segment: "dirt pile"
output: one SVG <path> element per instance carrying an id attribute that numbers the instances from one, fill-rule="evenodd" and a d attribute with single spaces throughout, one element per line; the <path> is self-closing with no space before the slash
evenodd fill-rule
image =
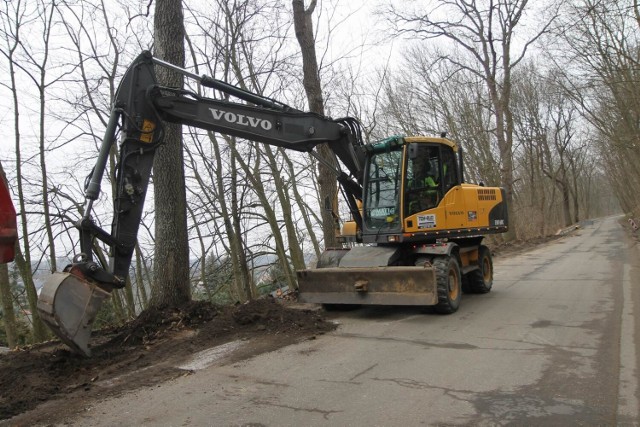
<path id="1" fill-rule="evenodd" d="M 144 312 L 135 320 L 117 328 L 94 331 L 91 342 L 92 358 L 85 358 L 70 351 L 57 340 L 0 355 L 0 420 L 4 420 L 34 408 L 43 402 L 59 399 L 39 414 L 19 423 L 52 422 L 81 408 L 84 401 L 116 395 L 125 391 L 154 384 L 189 373 L 174 366 L 197 351 L 235 340 L 258 341 L 263 343 L 238 357 L 245 358 L 309 338 L 336 328 L 333 324 L 325 321 L 319 312 L 294 308 L 269 300 L 264 299 L 233 307 L 221 307 L 203 302 L 192 302 L 182 307 L 151 310 Z"/>

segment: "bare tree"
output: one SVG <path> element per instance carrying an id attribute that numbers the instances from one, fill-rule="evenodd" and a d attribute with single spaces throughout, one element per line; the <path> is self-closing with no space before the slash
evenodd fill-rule
<path id="1" fill-rule="evenodd" d="M 234 185 L 239 179 L 232 177 L 236 174 L 225 172 L 232 170 L 233 162 L 228 165 L 224 164 L 227 157 L 220 142 L 214 135 L 210 134 L 203 137 L 193 133 L 190 143 L 185 148 L 189 161 L 193 181 L 197 184 L 198 192 L 192 196 L 192 203 L 196 212 L 193 216 L 202 217 L 201 226 L 211 224 L 213 239 L 221 244 L 228 255 L 233 273 L 232 278 L 232 283 L 228 283 L 228 293 L 233 301 L 245 301 L 250 298 L 252 282 L 243 248 L 242 235 L 237 234 L 242 208 L 239 204 L 243 197 L 244 191 L 243 186 Z M 208 260 L 200 266 L 206 273 L 210 270 Z"/>
<path id="2" fill-rule="evenodd" d="M 47 239 L 49 256 L 49 265 L 52 272 L 57 270 L 55 244 L 49 207 L 50 201 L 46 158 L 47 146 L 47 137 L 45 133 L 46 123 L 46 89 L 53 83 L 48 81 L 48 74 L 50 51 L 50 39 L 54 24 L 53 16 L 55 9 L 54 5 L 48 2 L 38 2 L 38 18 L 41 22 L 42 28 L 42 44 L 35 48 L 26 47 L 24 42 L 20 42 L 25 46 L 24 52 L 30 64 L 35 68 L 36 72 L 26 74 L 30 77 L 38 91 L 39 107 L 39 159 L 41 174 L 42 189 L 41 189 L 43 216 Z"/>
<path id="3" fill-rule="evenodd" d="M 310 2 L 309 7 L 305 9 L 304 0 L 292 0 L 295 33 L 301 50 L 303 62 L 303 83 L 309 105 L 310 111 L 324 115 L 324 102 L 315 47 L 315 42 L 312 17 L 317 4 L 316 0 Z M 336 230 L 336 218 L 338 218 L 337 201 L 338 194 L 337 183 L 334 172 L 337 163 L 334 155 L 327 145 L 321 144 L 316 149 L 322 162 L 318 163 L 318 170 L 317 179 L 321 204 L 320 208 L 322 213 L 322 226 L 325 248 L 338 246 Z M 327 205 L 331 205 L 331 209 L 327 209 Z"/>
<path id="4" fill-rule="evenodd" d="M 176 305 L 191 300 L 191 289 L 189 279 L 189 255 L 187 225 L 185 179 L 181 125 L 165 124 L 165 139 L 154 160 L 155 218 L 155 235 L 156 239 L 154 263 L 154 285 L 150 302 L 151 306 Z M 154 23 L 155 45 L 155 55 L 159 58 L 184 68 L 185 60 L 184 42 L 185 36 L 182 1 L 168 0 L 156 0 Z M 174 71 L 159 69 L 158 80 L 161 85 L 183 88 L 183 77 Z"/>
<path id="5" fill-rule="evenodd" d="M 14 3 L 8 2 L 4 4 L 5 8 L 2 10 L 3 22 L 2 34 L 5 44 L 1 50 L 8 63 L 10 81 L 8 88 L 11 92 L 13 104 L 13 116 L 15 147 L 17 188 L 19 204 L 18 209 L 20 217 L 22 248 L 17 244 L 16 249 L 16 257 L 15 261 L 20 273 L 27 295 L 27 299 L 32 315 L 33 338 L 36 342 L 44 340 L 47 336 L 47 332 L 37 313 L 37 293 L 33 278 L 29 224 L 26 206 L 27 199 L 23 179 L 22 139 L 20 129 L 20 121 L 19 84 L 17 78 L 17 73 L 20 68 L 18 57 L 19 50 L 22 46 L 22 34 L 24 30 L 25 23 L 29 18 L 25 3 L 19 1 Z"/>
<path id="6" fill-rule="evenodd" d="M 635 190 L 640 184 L 640 158 L 638 146 L 638 137 L 640 133 L 640 52 L 637 35 L 640 24 L 638 20 L 638 4 L 636 0 L 618 0 L 607 2 L 596 0 L 568 3 L 565 15 L 572 18 L 564 20 L 558 29 L 559 39 L 569 54 L 552 56 L 553 60 L 564 73 L 562 81 L 567 95 L 579 103 L 583 115 L 597 131 L 595 142 L 607 171 L 606 176 L 624 211 L 640 213 L 640 198 Z"/>
<path id="7" fill-rule="evenodd" d="M 403 69 L 390 74 L 385 87 L 386 97 L 385 113 L 390 116 L 399 129 L 394 130 L 410 134 L 439 134 L 444 131 L 464 148 L 466 161 L 465 168 L 466 179 L 473 182 L 482 182 L 492 185 L 499 185 L 501 181 L 499 170 L 499 149 L 490 131 L 493 126 L 490 104 L 485 95 L 484 82 L 475 74 L 444 61 L 433 63 L 433 58 L 444 54 L 440 51 L 421 46 L 416 46 L 406 51 Z"/>
<path id="8" fill-rule="evenodd" d="M 290 156 L 286 155 L 282 157 L 286 165 L 290 182 L 291 191 L 300 212 L 300 214 L 305 225 L 301 234 L 305 234 L 308 235 L 316 259 L 319 259 L 321 252 L 320 246 L 311 220 L 314 212 L 313 208 L 309 207 L 300 189 L 304 180 L 302 173 L 302 171 L 296 172 L 293 161 Z M 310 165 L 306 165 L 300 169 L 309 169 Z M 304 249 L 301 247 L 302 253 L 304 257 Z M 303 242 L 302 238 L 298 241 Z"/>
<path id="9" fill-rule="evenodd" d="M 577 104 L 567 93 L 559 83 L 559 70 L 554 68 L 544 69 L 530 62 L 514 74 L 514 132 L 519 145 L 515 153 L 518 166 L 516 173 L 520 181 L 516 186 L 519 197 L 518 208 L 530 212 L 528 224 L 538 223 L 540 234 L 578 222 L 602 198 L 598 194 L 585 199 L 584 194 L 591 194 L 593 171 L 598 169 L 595 155 L 591 152 L 588 125 L 580 117 Z M 587 162 L 595 165 L 588 169 Z"/>
<path id="10" fill-rule="evenodd" d="M 575 117 L 576 113 L 575 109 L 570 106 L 562 96 L 556 98 L 551 106 L 550 119 L 551 123 L 550 134 L 551 143 L 554 149 L 553 155 L 549 145 L 544 145 L 544 155 L 545 161 L 542 169 L 546 176 L 551 179 L 558 189 L 561 195 L 563 216 L 563 226 L 569 226 L 575 217 L 571 213 L 571 199 L 577 200 L 576 191 L 572 186 L 570 164 L 571 146 L 574 142 L 575 130 Z M 553 158 L 554 153 L 556 157 L 555 162 Z"/>
<path id="11" fill-rule="evenodd" d="M 252 274 L 244 266 L 252 267 L 253 260 L 263 255 L 276 255 L 280 268 L 293 288 L 296 284 L 291 266 L 303 269 L 304 263 L 300 240 L 294 219 L 294 206 L 288 192 L 292 182 L 284 165 L 288 157 L 284 150 L 276 150 L 262 143 L 253 143 L 226 136 L 216 137 L 210 139 L 217 153 L 212 156 L 196 142 L 195 147 L 198 154 L 193 156 L 190 167 L 196 173 L 202 193 L 217 192 L 215 211 L 223 211 L 225 236 L 228 240 L 229 254 L 238 281 L 249 297 L 255 294 Z M 204 43 L 190 43 L 195 63 L 202 60 L 211 66 L 209 73 L 218 72 L 222 79 L 255 93 L 262 94 L 266 91 L 286 93 L 278 72 L 285 69 L 288 58 L 283 49 L 286 40 L 287 24 L 278 24 L 278 17 L 282 10 L 278 3 L 270 1 L 261 2 L 243 1 L 233 3 L 218 1 L 217 14 L 202 15 L 198 10 L 188 10 L 201 28 L 215 28 L 209 31 L 211 38 Z M 198 162 L 219 176 L 215 178 L 212 185 L 204 185 L 204 170 L 199 170 Z M 258 239 L 252 231 L 267 229 L 264 238 Z M 206 157 L 213 157 L 216 161 L 211 161 Z M 222 94 L 223 99 L 228 99 L 226 94 Z"/>
<path id="12" fill-rule="evenodd" d="M 550 209 L 556 204 L 554 193 L 550 194 L 543 170 L 547 141 L 547 123 L 549 118 L 545 117 L 542 98 L 544 89 L 534 64 L 529 64 L 514 74 L 514 96 L 512 102 L 512 106 L 514 114 L 514 136 L 519 142 L 519 151 L 515 152 L 518 159 L 516 163 L 517 171 L 516 180 L 523 184 L 516 185 L 520 211 L 532 212 L 527 218 L 526 224 L 521 224 L 519 230 L 523 235 L 542 236 L 546 235 L 551 228 L 557 226 L 550 221 L 551 216 Z"/>
<path id="13" fill-rule="evenodd" d="M 63 101 L 77 114 L 71 117 L 53 112 L 51 116 L 67 125 L 69 141 L 92 141 L 97 145 L 101 144 L 111 108 L 111 102 L 117 89 L 121 62 L 126 56 L 127 37 L 121 39 L 118 25 L 124 25 L 124 16 L 109 13 L 104 1 L 96 2 L 60 0 L 56 5 L 60 22 L 65 28 L 69 41 L 67 45 L 68 49 L 75 57 L 71 62 L 74 68 L 74 78 L 69 78 L 65 83 L 68 92 L 76 95 Z M 125 288 L 121 290 L 113 290 L 111 299 L 116 317 L 120 321 L 135 317 L 136 309 L 131 278 L 127 277 Z M 111 185 L 111 200 L 115 199 L 116 191 L 115 172 L 118 153 L 117 145 L 115 143 L 110 150 L 107 176 Z M 93 164 L 96 151 L 85 152 L 78 150 L 82 153 L 78 163 Z M 106 258 L 103 253 L 104 249 L 97 240 L 94 244 L 95 251 L 102 259 Z M 83 205 L 76 203 L 72 204 L 78 215 L 82 215 Z M 61 211 L 67 210 L 62 203 L 51 203 Z M 70 219 L 66 222 L 66 227 L 71 227 L 74 221 Z M 58 188 L 53 188 L 57 195 L 62 194 Z M 133 269 L 143 268 L 136 262 Z M 79 172 L 76 168 L 68 178 Z M 69 201 L 74 202 L 73 198 L 65 197 Z"/>
<path id="14" fill-rule="evenodd" d="M 555 17 L 555 13 L 534 32 L 523 40 L 517 39 L 516 29 L 523 26 L 521 22 L 529 4 L 529 0 L 520 0 L 505 2 L 492 0 L 480 2 L 464 0 L 439 0 L 432 3 L 432 7 L 426 11 L 399 7 L 395 4 L 389 6 L 385 12 L 397 35 L 409 34 L 423 40 L 446 40 L 459 49 L 460 53 L 454 51 L 439 56 L 434 61 L 447 61 L 459 69 L 468 71 L 484 81 L 493 112 L 494 135 L 499 149 L 501 184 L 506 190 L 511 218 L 513 211 L 513 187 L 514 181 L 513 168 L 513 118 L 510 106 L 512 87 L 511 75 L 515 67 L 522 61 L 532 44 L 547 32 Z M 546 10 L 554 11 L 553 5 Z M 513 237 L 513 227 L 509 236 Z"/>
<path id="15" fill-rule="evenodd" d="M 211 132 L 204 134 L 195 131 L 192 135 L 192 142 L 185 147 L 190 160 L 189 167 L 199 188 L 199 194 L 193 198 L 201 199 L 197 215 L 207 217 L 204 221 L 213 225 L 216 235 L 214 239 L 222 245 L 228 254 L 228 260 L 233 273 L 231 283 L 226 283 L 229 297 L 236 302 L 254 298 L 256 293 L 252 275 L 250 270 L 244 225 L 248 209 L 248 198 L 251 194 L 238 164 L 238 151 L 236 138 L 225 136 L 220 137 Z M 248 7 L 248 2 L 230 3 L 219 1 L 213 14 L 204 16 L 197 10 L 189 9 L 191 16 L 206 33 L 205 28 L 210 28 L 210 32 L 201 44 L 189 43 L 191 57 L 199 73 L 199 60 L 204 62 L 207 74 L 212 75 L 222 73 L 223 80 L 228 80 L 233 75 L 232 62 L 240 60 L 235 52 L 244 48 L 240 37 L 243 27 L 256 15 L 257 11 Z M 249 146 L 250 153 L 245 151 L 241 155 L 251 159 L 255 156 L 253 149 Z M 212 270 L 204 263 L 203 268 L 206 272 Z"/>

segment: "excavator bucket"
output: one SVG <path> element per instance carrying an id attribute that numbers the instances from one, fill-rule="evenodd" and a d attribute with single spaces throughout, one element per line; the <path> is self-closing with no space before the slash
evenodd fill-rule
<path id="1" fill-rule="evenodd" d="M 60 339 L 75 351 L 89 357 L 91 353 L 88 346 L 93 322 L 104 300 L 109 297 L 109 293 L 96 285 L 87 281 L 82 278 L 70 273 L 54 272 L 46 281 L 39 296 L 37 307 L 41 318 Z"/>
<path id="2" fill-rule="evenodd" d="M 384 305 L 416 305 L 423 306 L 434 305 L 438 303 L 435 270 L 431 265 L 423 266 L 355 267 L 339 267 L 308 269 L 297 272 L 300 300 L 304 302 L 328 304 L 361 304 Z"/>

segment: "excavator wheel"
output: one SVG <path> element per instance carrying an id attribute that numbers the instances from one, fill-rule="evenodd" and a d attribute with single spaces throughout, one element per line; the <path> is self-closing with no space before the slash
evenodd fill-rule
<path id="1" fill-rule="evenodd" d="M 434 257 L 433 264 L 436 274 L 436 278 L 438 298 L 438 302 L 434 308 L 437 313 L 444 314 L 450 314 L 457 311 L 461 300 L 462 289 L 461 276 L 459 265 L 455 257 L 448 256 Z"/>
<path id="2" fill-rule="evenodd" d="M 493 280 L 493 267 L 491 253 L 488 247 L 484 246 L 480 246 L 478 253 L 478 260 L 479 268 L 468 273 L 465 278 L 465 292 L 480 294 L 484 294 L 491 291 Z"/>

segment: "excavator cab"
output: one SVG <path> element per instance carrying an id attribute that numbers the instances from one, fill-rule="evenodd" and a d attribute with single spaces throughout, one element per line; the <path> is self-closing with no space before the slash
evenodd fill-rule
<path id="1" fill-rule="evenodd" d="M 445 221 L 439 224 L 427 220 L 427 215 L 437 215 L 448 192 L 462 183 L 461 165 L 456 154 L 459 150 L 456 144 L 444 138 L 412 137 L 393 137 L 372 145 L 367 165 L 364 187 L 363 242 L 381 244 L 403 241 L 405 229 L 420 220 L 421 229 L 436 228 L 443 228 Z M 407 225 L 406 218 L 412 219 Z M 443 211 L 442 217 L 446 216 Z"/>

